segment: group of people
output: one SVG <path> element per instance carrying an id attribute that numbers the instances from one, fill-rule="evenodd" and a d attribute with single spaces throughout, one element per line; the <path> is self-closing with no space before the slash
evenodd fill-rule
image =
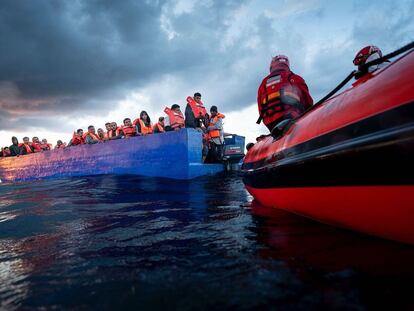
<path id="1" fill-rule="evenodd" d="M 54 149 L 62 149 L 78 145 L 87 144 L 95 144 L 123 138 L 163 133 L 170 131 L 177 131 L 184 127 L 189 128 L 193 128 L 203 133 L 203 161 L 214 162 L 221 161 L 223 154 L 224 137 L 223 124 L 224 115 L 218 112 L 217 106 L 211 106 L 209 115 L 201 99 L 201 95 L 198 91 L 193 97 L 188 96 L 184 115 L 182 112 L 179 105 L 175 104 L 164 109 L 166 116 L 161 116 L 155 124 L 152 124 L 151 119 L 146 111 L 141 111 L 139 117 L 132 121 L 130 118 L 125 118 L 121 127 L 115 122 L 108 122 L 105 124 L 106 132 L 101 128 L 96 129 L 93 125 L 88 126 L 86 133 L 83 129 L 78 129 L 73 135 L 68 144 L 58 140 Z M 17 156 L 51 150 L 53 146 L 44 139 L 40 142 L 38 137 L 33 137 L 31 142 L 28 137 L 23 137 L 23 143 L 19 143 L 17 137 L 12 137 L 12 146 L 2 148 L 0 156 Z"/>

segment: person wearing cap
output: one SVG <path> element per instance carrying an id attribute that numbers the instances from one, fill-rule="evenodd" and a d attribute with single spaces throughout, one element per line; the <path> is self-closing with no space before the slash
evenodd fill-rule
<path id="1" fill-rule="evenodd" d="M 308 88 L 304 79 L 290 70 L 290 65 L 288 57 L 283 55 L 278 55 L 273 57 L 270 66 L 270 73 L 264 78 L 259 87 L 257 99 L 259 114 L 258 124 L 263 120 L 270 132 L 279 123 L 286 119 L 294 119 L 307 109 L 313 105 L 313 101 Z"/>
<path id="2" fill-rule="evenodd" d="M 212 106 L 210 109 L 210 113 L 211 117 L 207 128 L 207 132 L 209 143 L 209 152 L 208 159 L 212 162 L 220 162 L 223 156 L 224 142 L 223 120 L 225 117 L 224 115 L 218 112 L 217 106 Z"/>

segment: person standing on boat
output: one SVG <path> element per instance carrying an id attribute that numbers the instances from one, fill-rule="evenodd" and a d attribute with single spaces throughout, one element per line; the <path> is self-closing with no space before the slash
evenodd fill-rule
<path id="1" fill-rule="evenodd" d="M 122 126 L 122 130 L 124 134 L 125 138 L 127 138 L 132 137 L 137 135 L 136 127 L 133 125 L 130 118 L 126 118 L 123 120 L 124 126 Z"/>
<path id="2" fill-rule="evenodd" d="M 85 139 L 84 141 L 83 134 L 84 134 L 83 129 L 78 129 L 77 131 L 73 133 L 73 137 L 72 138 L 69 142 L 68 147 L 74 146 L 77 145 L 85 144 Z"/>
<path id="3" fill-rule="evenodd" d="M 207 129 L 207 133 L 209 141 L 209 152 L 210 150 L 209 159 L 213 162 L 220 162 L 223 156 L 224 142 L 223 120 L 225 117 L 224 115 L 218 112 L 217 106 L 212 106 L 210 109 L 210 113 L 211 117 Z"/>
<path id="4" fill-rule="evenodd" d="M 110 129 L 107 133 L 107 139 L 109 140 L 113 140 L 122 138 L 124 135 L 124 134 L 121 127 L 118 127 L 116 122 L 111 122 L 110 125 Z"/>
<path id="5" fill-rule="evenodd" d="M 165 107 L 164 111 L 167 115 L 164 120 L 165 130 L 166 131 L 173 131 L 173 130 L 177 131 L 185 127 L 185 123 L 184 116 L 180 109 L 180 106 L 176 104 L 172 104 L 171 108 Z"/>
<path id="6" fill-rule="evenodd" d="M 34 153 L 37 153 L 42 151 L 41 146 L 41 144 L 38 137 L 33 137 L 32 140 L 32 146 Z"/>
<path id="7" fill-rule="evenodd" d="M 23 143 L 19 144 L 19 146 L 22 150 L 22 154 L 24 155 L 33 153 L 34 151 L 34 150 L 28 136 L 23 138 Z"/>
<path id="8" fill-rule="evenodd" d="M 159 117 L 158 121 L 153 127 L 153 133 L 163 133 L 165 132 L 164 127 L 164 117 L 160 116 L 162 117 Z"/>
<path id="9" fill-rule="evenodd" d="M 304 79 L 291 71 L 288 57 L 283 55 L 278 55 L 273 57 L 270 66 L 270 74 L 264 78 L 259 87 L 257 99 L 258 107 L 260 116 L 257 123 L 261 123 L 262 119 L 264 123 L 270 131 L 280 122 L 286 119 L 292 119 L 297 117 L 305 110 L 313 105 L 313 100 L 310 95 L 308 87 Z"/>
<path id="10" fill-rule="evenodd" d="M 382 68 L 387 64 L 383 63 L 377 64 L 367 67 L 363 66 L 366 64 L 382 57 L 382 51 L 377 47 L 373 45 L 369 45 L 361 49 L 356 55 L 353 61 L 354 65 L 358 67 L 358 71 L 355 75 L 355 79 L 357 80 L 368 73 L 371 73 L 378 69 Z"/>
<path id="11" fill-rule="evenodd" d="M 96 134 L 95 129 L 93 125 L 90 125 L 88 128 L 88 132 L 87 132 L 83 134 L 83 138 L 85 142 L 85 144 L 93 144 L 100 143 L 101 141 L 98 135 Z"/>
<path id="12" fill-rule="evenodd" d="M 207 126 L 208 115 L 206 109 L 203 104 L 201 100 L 201 95 L 199 92 L 195 92 L 194 97 L 188 96 L 187 99 L 187 103 L 185 111 L 185 128 L 192 128 L 196 129 L 201 130 Z"/>
<path id="13" fill-rule="evenodd" d="M 141 111 L 140 116 L 140 117 L 134 120 L 133 125 L 136 126 L 137 131 L 137 135 L 143 135 L 152 134 L 153 132 L 152 127 L 151 120 L 147 112 L 145 111 Z"/>
<path id="14" fill-rule="evenodd" d="M 11 157 L 12 156 L 19 156 L 23 154 L 23 153 L 19 145 L 17 137 L 12 136 L 12 144 L 9 148 Z"/>

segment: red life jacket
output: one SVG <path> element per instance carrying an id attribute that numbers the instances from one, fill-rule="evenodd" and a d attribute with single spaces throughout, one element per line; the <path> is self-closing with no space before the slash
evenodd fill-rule
<path id="1" fill-rule="evenodd" d="M 183 113 L 181 112 L 178 113 L 174 111 L 167 107 L 164 110 L 164 112 L 168 115 L 170 122 L 170 127 L 174 129 L 177 128 L 184 128 L 184 123 L 185 125 Z"/>
<path id="2" fill-rule="evenodd" d="M 87 132 L 83 134 L 82 139 L 83 137 L 84 142 L 86 142 L 86 137 L 89 136 L 93 139 L 96 140 L 101 141 L 100 137 L 96 134 L 90 133 L 91 132 Z"/>
<path id="3" fill-rule="evenodd" d="M 267 76 L 262 82 L 259 88 L 257 101 L 260 115 L 258 122 L 259 124 L 262 118 L 266 126 L 277 123 L 283 119 L 288 115 L 293 118 L 299 116 L 302 112 L 313 104 L 313 100 L 309 93 L 308 87 L 303 79 L 289 70 L 276 70 Z"/>
<path id="4" fill-rule="evenodd" d="M 117 127 L 115 131 L 111 130 L 107 132 L 106 136 L 108 137 L 106 138 L 110 138 L 118 136 L 122 130 L 122 128 L 121 127 Z"/>
<path id="5" fill-rule="evenodd" d="M 158 130 L 158 132 L 163 133 L 165 132 L 164 128 L 158 121 L 153 127 L 153 132 L 155 132 L 156 127 Z"/>
<path id="6" fill-rule="evenodd" d="M 141 134 L 145 134 L 144 135 L 148 134 L 152 134 L 153 132 L 151 124 L 148 126 L 146 126 L 144 122 L 139 117 L 138 119 L 134 120 L 133 124 L 136 125 L 139 123 L 140 125 Z"/>
<path id="7" fill-rule="evenodd" d="M 27 154 L 32 153 L 33 153 L 33 150 L 31 146 L 29 145 L 31 144 L 20 143 L 18 146 L 21 148 L 25 148 Z"/>
<path id="8" fill-rule="evenodd" d="M 209 126 L 214 126 L 220 118 L 221 119 L 225 118 L 225 116 L 223 114 L 219 113 L 217 113 L 216 116 L 215 116 L 212 118 L 210 120 Z M 212 130 L 211 129 L 208 133 L 208 137 L 211 138 L 216 138 L 220 137 L 220 130 L 216 129 Z"/>
<path id="9" fill-rule="evenodd" d="M 207 111 L 202 102 L 200 100 L 200 103 L 196 102 L 193 97 L 189 96 L 187 98 L 187 102 L 190 106 L 194 115 L 195 118 L 204 118 L 207 113 Z"/>
<path id="10" fill-rule="evenodd" d="M 127 137 L 131 137 L 136 136 L 136 127 L 134 126 L 122 126 L 122 130 L 125 136 Z"/>
<path id="11" fill-rule="evenodd" d="M 63 149 L 67 146 L 65 145 L 67 144 L 63 143 L 61 145 L 57 145 L 56 144 L 55 149 Z"/>
<path id="12" fill-rule="evenodd" d="M 52 145 L 50 144 L 46 144 L 42 143 L 41 145 L 40 143 L 40 147 L 43 151 L 50 150 L 52 149 Z"/>
<path id="13" fill-rule="evenodd" d="M 86 143 L 84 142 L 84 138 L 85 137 L 81 136 L 75 132 L 74 131 L 72 139 L 72 143 L 70 144 L 74 145 L 78 145 Z"/>
<path id="14" fill-rule="evenodd" d="M 32 143 L 32 146 L 33 150 L 35 153 L 40 152 L 42 151 L 41 144 L 39 143 Z"/>

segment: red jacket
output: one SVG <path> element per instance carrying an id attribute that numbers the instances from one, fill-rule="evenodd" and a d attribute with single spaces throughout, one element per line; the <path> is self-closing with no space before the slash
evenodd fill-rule
<path id="1" fill-rule="evenodd" d="M 295 117 L 301 113 L 293 109 L 286 105 L 284 105 L 284 110 L 276 105 L 279 99 L 281 89 L 283 89 L 286 96 L 298 102 L 303 106 L 303 110 L 307 109 L 312 106 L 313 100 L 309 93 L 309 90 L 303 78 L 295 74 L 289 70 L 276 70 L 264 78 L 259 87 L 258 92 L 257 101 L 260 114 L 263 118 L 265 125 L 271 124 L 279 120 L 282 120 L 284 115 L 291 113 Z M 273 109 L 269 109 L 265 111 L 264 107 L 267 101 L 267 106 L 275 105 Z"/>

